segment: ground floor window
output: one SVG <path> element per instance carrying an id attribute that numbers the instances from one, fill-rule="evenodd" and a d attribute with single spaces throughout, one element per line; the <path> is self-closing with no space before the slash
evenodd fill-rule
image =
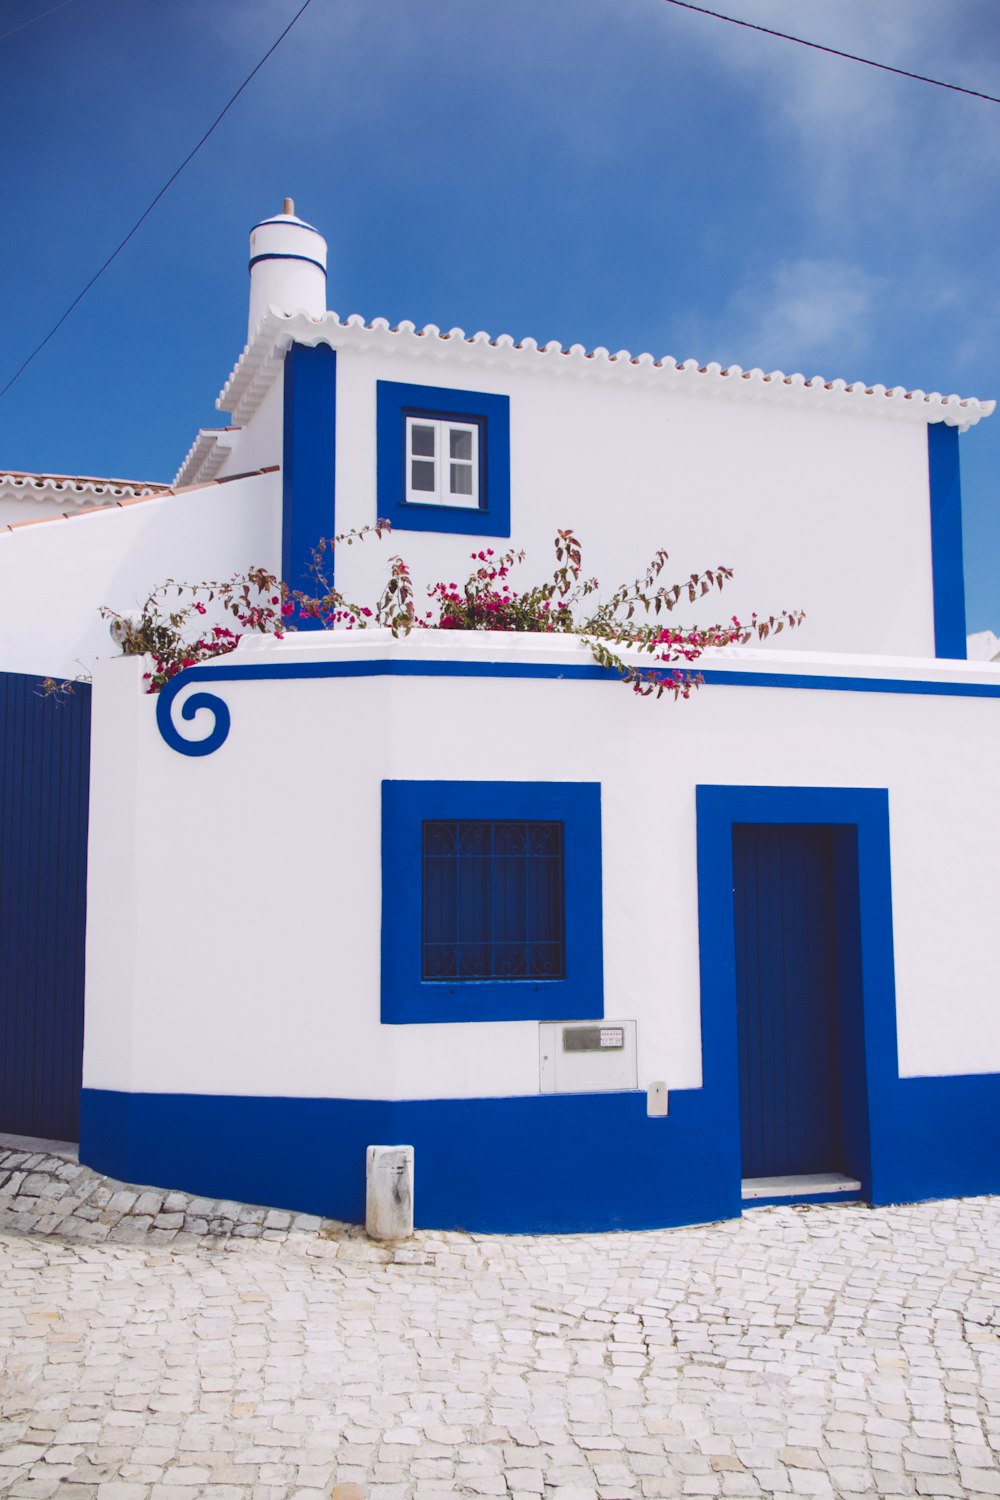
<path id="1" fill-rule="evenodd" d="M 389 1022 L 584 1019 L 603 1016 L 600 787 L 595 783 L 385 781 L 383 787 L 382 1020 Z"/>

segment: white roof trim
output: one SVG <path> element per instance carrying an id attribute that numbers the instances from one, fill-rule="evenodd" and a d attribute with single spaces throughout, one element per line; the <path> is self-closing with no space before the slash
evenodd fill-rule
<path id="1" fill-rule="evenodd" d="M 183 461 L 172 482 L 173 487 L 184 487 L 206 482 L 215 478 L 234 446 L 234 435 L 239 428 L 201 429 Z"/>
<path id="2" fill-rule="evenodd" d="M 679 363 L 669 356 L 656 361 L 648 352 L 634 356 L 624 349 L 613 354 L 603 347 L 587 351 L 579 344 L 566 348 L 555 342 L 540 347 L 531 337 L 517 342 L 506 333 L 493 340 L 485 331 L 470 336 L 458 327 L 444 333 L 434 324 L 419 329 L 405 320 L 393 329 L 384 317 L 367 322 L 357 313 L 342 321 L 334 311 L 316 319 L 303 312 L 285 313 L 271 306 L 243 352 L 216 403 L 219 410 L 232 412 L 235 422 L 245 423 L 253 415 L 278 372 L 284 353 L 293 341 L 312 346 L 323 343 L 364 352 L 396 352 L 464 365 L 500 365 L 607 380 L 630 380 L 637 384 L 701 395 L 816 405 L 821 409 L 924 422 L 941 422 L 965 430 L 993 412 L 996 402 L 856 383 L 731 366 L 724 368 L 715 362 L 703 367 L 692 359 Z"/>

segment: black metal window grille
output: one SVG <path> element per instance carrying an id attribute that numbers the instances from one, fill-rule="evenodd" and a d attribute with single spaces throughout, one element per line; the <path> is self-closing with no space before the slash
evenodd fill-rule
<path id="1" fill-rule="evenodd" d="M 422 826 L 422 979 L 430 981 L 556 979 L 565 978 L 564 866 L 563 823 L 554 821 L 465 820 L 457 821 L 425 821 Z"/>

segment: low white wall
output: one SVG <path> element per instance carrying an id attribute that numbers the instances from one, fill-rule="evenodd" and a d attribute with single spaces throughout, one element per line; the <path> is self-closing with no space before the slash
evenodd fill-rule
<path id="1" fill-rule="evenodd" d="M 538 1027 L 534 1022 L 387 1026 L 379 1024 L 380 793 L 382 778 L 600 781 L 602 785 L 606 1015 L 638 1021 L 640 1088 L 660 1078 L 671 1088 L 694 1088 L 701 1081 L 694 786 L 698 783 L 889 787 L 900 1061 L 903 1075 L 1000 1072 L 1000 1030 L 993 916 L 1000 810 L 996 749 L 1000 702 L 994 699 L 709 686 L 688 703 L 641 701 L 618 682 L 445 677 L 368 677 L 218 683 L 233 718 L 229 738 L 215 754 L 195 759 L 169 749 L 155 728 L 155 700 L 141 692 L 138 661 L 102 662 L 95 676 L 85 1086 L 118 1090 L 361 1098 L 508 1096 L 538 1090 Z M 587 661 L 583 648 L 535 639 L 433 636 L 401 642 L 339 635 L 261 644 L 238 660 L 473 659 Z M 758 654 L 739 658 L 743 669 L 999 683 L 996 668 Z"/>
<path id="2" fill-rule="evenodd" d="M 154 587 L 171 577 L 191 582 L 228 577 L 255 564 L 280 570 L 280 474 L 273 473 L 204 486 L 167 497 L 140 500 L 102 511 L 0 533 L 0 670 L 74 677 L 114 650 L 99 610 L 103 604 L 124 612 L 138 608 Z"/>

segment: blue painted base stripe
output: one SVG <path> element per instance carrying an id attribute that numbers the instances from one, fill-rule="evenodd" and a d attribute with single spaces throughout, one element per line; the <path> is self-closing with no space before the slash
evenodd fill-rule
<path id="1" fill-rule="evenodd" d="M 1000 1074 L 984 1074 L 943 1077 L 902 1078 L 872 1101 L 873 1119 L 877 1118 L 881 1146 L 872 1161 L 872 1203 L 886 1204 L 936 1198 L 985 1195 L 1000 1193 Z"/>
<path id="2" fill-rule="evenodd" d="M 701 1091 L 672 1093 L 669 1118 L 648 1118 L 645 1092 L 598 1095 L 542 1095 L 523 1098 L 394 1102 L 122 1093 L 89 1089 L 83 1093 L 81 1161 L 117 1179 L 302 1211 L 352 1222 L 364 1220 L 365 1150 L 370 1143 L 407 1143 L 415 1146 L 415 1220 L 417 1227 L 498 1232 L 563 1232 L 660 1227 L 735 1217 L 740 1213 L 739 1158 L 721 1147 Z"/>
<path id="3" fill-rule="evenodd" d="M 85 1088 L 82 1098 L 81 1162 L 120 1180 L 295 1210 L 353 1222 L 363 1222 L 365 1149 L 371 1143 L 407 1143 L 415 1145 L 416 1227 L 511 1233 L 571 1232 L 668 1227 L 737 1217 L 741 1214 L 738 1115 L 706 1089 L 671 1092 L 669 1117 L 649 1119 L 644 1092 L 468 1100 L 368 1101 L 123 1093 Z M 897 1080 L 880 1103 L 880 1113 L 893 1122 L 873 1161 L 873 1204 L 1000 1193 L 1000 1075 Z"/>

